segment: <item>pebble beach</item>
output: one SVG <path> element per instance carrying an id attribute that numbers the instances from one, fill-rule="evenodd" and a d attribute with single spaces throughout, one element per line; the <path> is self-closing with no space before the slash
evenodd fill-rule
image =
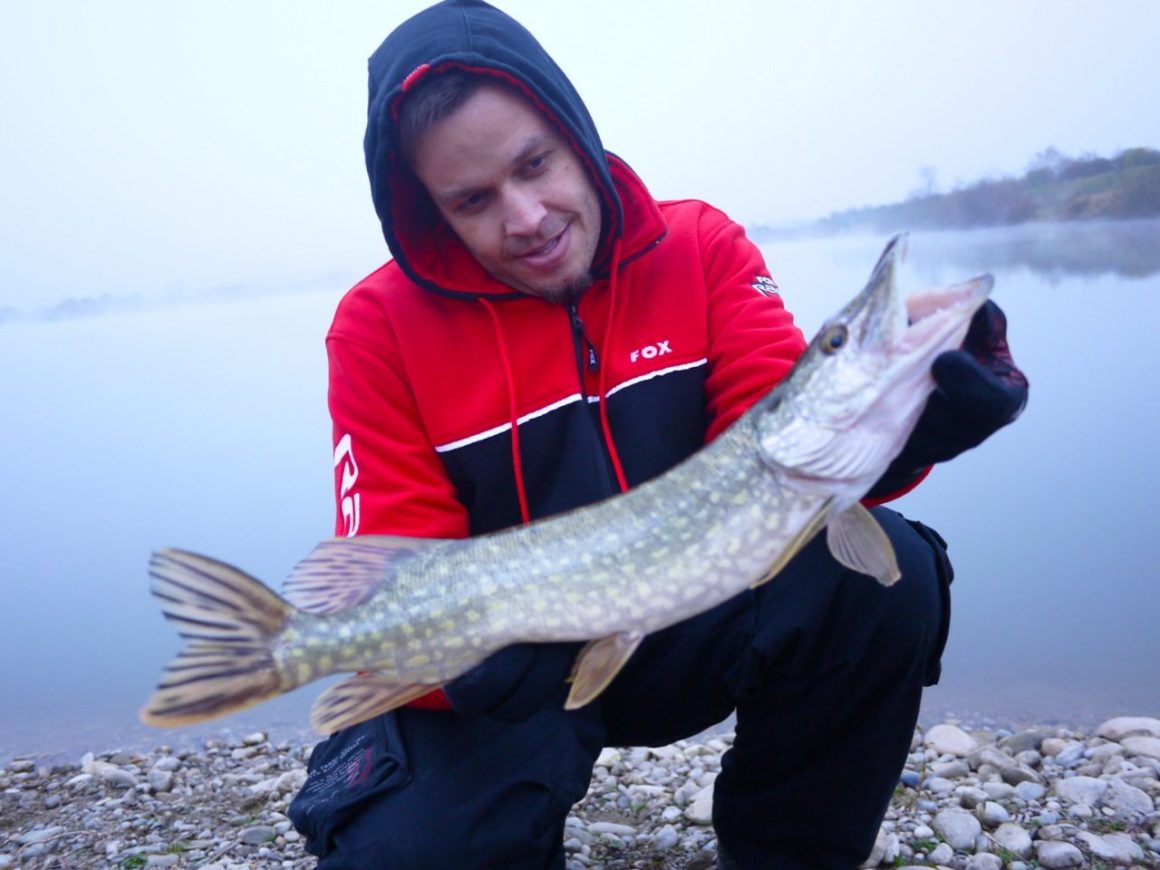
<path id="1" fill-rule="evenodd" d="M 1085 732 L 1054 725 L 1014 729 L 971 727 L 969 723 L 946 721 L 916 730 L 909 759 L 866 867 L 936 867 L 972 870 L 1091 867 L 1160 867 L 1160 718 L 1116 716 Z M 313 739 L 271 741 L 264 732 L 207 738 L 195 746 L 88 752 L 71 762 L 17 756 L 0 769 L 0 868 L 201 868 L 205 870 L 304 870 L 315 865 L 284 813 L 303 780 Z M 568 868 L 665 868 L 703 870 L 716 866 L 716 842 L 710 822 L 713 782 L 733 734 L 722 733 L 655 748 L 606 748 L 597 763 L 587 797 L 573 808 L 565 832 Z"/>

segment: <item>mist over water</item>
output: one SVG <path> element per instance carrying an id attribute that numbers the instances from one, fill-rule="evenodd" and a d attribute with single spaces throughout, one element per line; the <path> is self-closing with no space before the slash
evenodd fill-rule
<path id="1" fill-rule="evenodd" d="M 136 724 L 136 712 L 179 642 L 148 593 L 147 559 L 158 546 L 180 546 L 232 562 L 276 587 L 297 560 L 332 529 L 331 461 L 323 337 L 342 287 L 333 290 L 49 322 L 25 320 L 0 325 L 0 539 L 5 557 L 0 572 L 0 759 L 23 753 L 63 754 L 137 743 L 179 742 L 206 731 L 263 729 L 302 732 L 318 685 L 196 730 L 150 731 Z M 925 715 L 989 715 L 1005 721 L 1058 721 L 1086 726 L 1114 714 L 1160 715 L 1160 536 L 1155 533 L 1153 497 L 1160 484 L 1153 444 L 1160 421 L 1155 344 L 1160 326 L 1160 223 L 914 234 L 902 280 L 911 288 L 994 272 L 996 301 L 1009 313 L 1011 349 L 1033 383 L 1025 416 L 978 449 L 940 468 L 896 508 L 937 528 L 949 541 L 956 570 L 953 623 L 940 686 L 928 692 Z M 809 334 L 862 286 L 886 239 L 854 236 L 769 243 L 764 250 L 788 306 Z"/>

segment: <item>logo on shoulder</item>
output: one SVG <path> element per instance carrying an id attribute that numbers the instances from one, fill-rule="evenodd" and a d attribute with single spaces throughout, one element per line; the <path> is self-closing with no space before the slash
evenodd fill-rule
<path id="1" fill-rule="evenodd" d="M 759 293 L 767 297 L 779 296 L 779 286 L 771 277 L 759 275 L 755 277 L 751 286 Z"/>

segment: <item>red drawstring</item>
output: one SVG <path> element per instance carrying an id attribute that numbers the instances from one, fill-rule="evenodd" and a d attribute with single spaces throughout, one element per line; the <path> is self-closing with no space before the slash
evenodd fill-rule
<path id="1" fill-rule="evenodd" d="M 513 467 L 521 519 L 526 525 L 530 520 L 526 489 L 520 456 L 518 426 L 518 409 L 516 399 L 515 382 L 511 363 L 507 351 L 499 315 L 490 301 L 486 299 L 480 299 L 484 306 L 491 316 L 497 337 L 501 361 L 505 375 L 509 401 L 509 413 L 511 429 L 511 446 Z"/>
<path id="2" fill-rule="evenodd" d="M 621 239 L 618 238 L 614 245 L 609 282 L 609 300 L 604 341 L 604 364 L 600 367 L 598 384 L 599 396 L 599 410 L 602 430 L 621 493 L 630 489 L 613 439 L 607 411 L 606 377 L 611 357 L 610 350 L 613 346 L 616 306 L 621 248 Z"/>

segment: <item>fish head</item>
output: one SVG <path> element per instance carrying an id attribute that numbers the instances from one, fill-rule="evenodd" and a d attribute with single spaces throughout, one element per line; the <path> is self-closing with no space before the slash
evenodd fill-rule
<path id="1" fill-rule="evenodd" d="M 930 367 L 937 355 L 961 346 L 973 315 L 989 295 L 994 280 L 988 274 L 951 286 L 931 288 L 907 298 L 898 286 L 897 271 L 905 252 L 906 236 L 894 236 L 887 245 L 863 290 L 823 325 L 789 375 L 763 401 L 758 412 L 757 430 L 760 455 L 791 484 L 828 491 L 845 503 L 855 501 L 869 490 L 904 446 L 935 386 Z"/>

